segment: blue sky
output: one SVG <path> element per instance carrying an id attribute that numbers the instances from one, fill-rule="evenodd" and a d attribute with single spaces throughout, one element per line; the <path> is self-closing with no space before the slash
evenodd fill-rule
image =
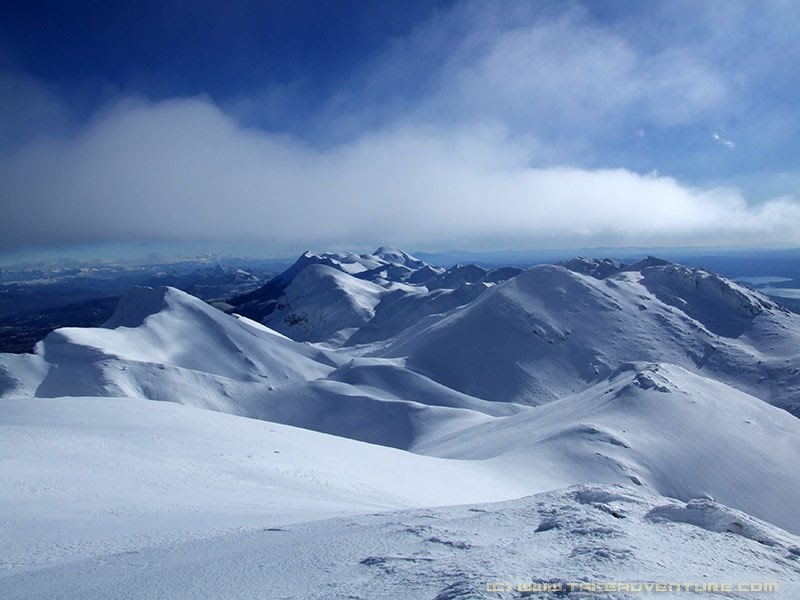
<path id="1" fill-rule="evenodd" d="M 800 5 L 792 1 L 476 2 L 209 2 L 176 0 L 161 2 L 4 2 L 0 19 L 0 190 L 0 239 L 5 252 L 37 246 L 139 241 L 223 244 L 248 240 L 268 254 L 327 247 L 365 248 L 383 242 L 423 249 L 624 246 L 796 245 L 800 242 L 799 165 Z"/>

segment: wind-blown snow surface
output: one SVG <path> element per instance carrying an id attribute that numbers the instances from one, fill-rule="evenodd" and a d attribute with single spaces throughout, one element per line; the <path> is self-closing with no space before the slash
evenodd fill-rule
<path id="1" fill-rule="evenodd" d="M 3 558 L 0 580 L 4 598 L 256 598 L 478 598 L 519 597 L 486 590 L 489 584 L 525 585 L 534 582 L 606 582 L 777 583 L 779 594 L 742 593 L 741 597 L 795 598 L 800 591 L 800 538 L 709 499 L 670 500 L 627 486 L 580 486 L 503 503 L 378 513 L 396 508 L 482 501 L 525 494 L 515 477 L 503 478 L 489 462 L 443 460 L 278 425 L 170 404 L 130 399 L 58 398 L 0 401 L 2 457 L 3 482 L 0 554 Z M 563 597 L 557 592 L 539 597 Z"/>
<path id="2" fill-rule="evenodd" d="M 343 514 L 419 506 L 494 500 L 525 493 L 523 487 L 512 481 L 502 481 L 480 462 L 443 460 L 281 425 L 161 402 L 112 397 L 0 400 L 0 449 L 3 489 L 0 495 L 0 554 L 6 575 L 52 564 L 117 553 L 197 537 L 208 537 L 246 527 L 265 527 Z"/>
<path id="3" fill-rule="evenodd" d="M 708 499 L 698 499 L 684 504 L 624 488 L 584 486 L 499 504 L 465 506 L 364 515 L 228 534 L 212 538 L 156 546 L 4 578 L 6 598 L 301 598 L 312 599 L 357 598 L 449 600 L 455 599 L 592 597 L 596 598 L 689 597 L 792 598 L 800 591 L 799 539 Z M 571 586 L 631 581 L 633 571 L 642 589 L 655 589 L 656 584 L 682 583 L 691 591 L 687 594 L 567 593 Z M 728 594 L 694 592 L 702 586 L 777 584 L 777 592 Z M 563 590 L 538 594 L 518 593 L 539 584 Z"/>
<path id="4" fill-rule="evenodd" d="M 40 342 L 34 355 L 0 355 L 0 575 L 5 597 L 145 597 L 440 598 L 518 597 L 522 593 L 487 591 L 486 583 L 543 581 L 778 581 L 779 597 L 796 598 L 799 570 L 800 424 L 798 409 L 800 321 L 762 295 L 716 275 L 650 258 L 633 265 L 583 259 L 519 271 L 468 266 L 437 270 L 398 250 L 382 248 L 372 255 L 303 255 L 294 266 L 255 293 L 231 302 L 249 316 L 227 315 L 174 288 L 136 288 L 123 298 L 113 317 L 100 329 L 59 329 Z M 507 504 L 431 508 L 504 500 Z"/>

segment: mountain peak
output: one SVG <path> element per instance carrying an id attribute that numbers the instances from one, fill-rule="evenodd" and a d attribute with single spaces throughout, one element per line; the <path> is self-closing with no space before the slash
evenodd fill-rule
<path id="1" fill-rule="evenodd" d="M 385 254 L 395 254 L 404 255 L 405 253 L 395 247 L 383 245 L 376 249 L 372 254 L 376 256 L 381 256 Z"/>
<path id="2" fill-rule="evenodd" d="M 622 269 L 626 271 L 641 271 L 646 268 L 651 267 L 660 267 L 675 264 L 668 260 L 649 255 L 644 258 Z"/>
<path id="3" fill-rule="evenodd" d="M 574 272 L 591 276 L 597 279 L 603 279 L 620 271 L 626 266 L 622 263 L 610 258 L 601 259 L 581 257 L 576 257 L 558 264 Z"/>
<path id="4" fill-rule="evenodd" d="M 172 292 L 179 291 L 165 286 L 155 287 L 138 286 L 132 288 L 120 298 L 113 314 L 104 324 L 106 328 L 129 327 L 137 327 L 142 324 L 147 317 L 164 309 L 167 304 L 167 296 Z"/>
<path id="5" fill-rule="evenodd" d="M 391 264 L 394 264 L 410 266 L 424 266 L 423 262 L 408 254 L 396 248 L 388 246 L 382 246 L 374 251 L 372 255 L 385 261 Z"/>

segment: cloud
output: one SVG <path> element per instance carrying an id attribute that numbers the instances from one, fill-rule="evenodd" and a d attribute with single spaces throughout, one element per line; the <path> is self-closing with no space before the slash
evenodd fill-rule
<path id="1" fill-rule="evenodd" d="M 318 131 L 327 131 L 325 127 L 351 132 L 364 126 L 398 120 L 433 122 L 500 122 L 519 135 L 529 135 L 546 142 L 580 146 L 634 119 L 630 128 L 639 129 L 644 124 L 667 128 L 697 123 L 727 111 L 732 104 L 730 78 L 717 56 L 696 43 L 671 44 L 669 26 L 660 25 L 661 29 L 644 43 L 640 29 L 648 24 L 638 21 L 635 25 L 613 26 L 576 2 L 559 4 L 559 11 L 541 4 L 513 1 L 501 3 L 463 2 L 417 27 L 409 36 L 395 40 L 383 53 L 368 60 L 318 114 Z M 658 6 L 654 5 L 653 15 L 641 19 L 653 22 Z M 560 158 L 559 147 L 548 149 Z"/>
<path id="2" fill-rule="evenodd" d="M 723 145 L 732 150 L 736 148 L 736 143 L 728 139 L 721 137 L 718 133 L 714 132 L 711 138 Z"/>
<path id="3" fill-rule="evenodd" d="M 452 129 L 401 126 L 384 128 L 322 151 L 294 138 L 244 128 L 205 97 L 155 102 L 127 98 L 69 138 L 41 140 L 0 161 L 0 198 L 4 199 L 0 238 L 6 246 L 51 242 L 157 239 L 208 240 L 241 239 L 263 240 L 265 245 L 286 244 L 313 246 L 381 241 L 431 247 L 467 240 L 532 246 L 557 246 L 589 244 L 672 244 L 799 243 L 800 203 L 783 197 L 753 207 L 734 189 L 689 187 L 670 177 L 638 174 L 625 169 L 537 168 L 530 166 L 529 150 L 501 128 L 481 126 Z"/>
<path id="4" fill-rule="evenodd" d="M 321 97 L 311 81 L 265 82 L 261 92 L 215 99 L 203 96 L 152 101 L 133 93 L 101 108 L 83 123 L 65 112 L 64 103 L 43 85 L 23 76 L 0 77 L 0 100 L 12 108 L 0 126 L 13 140 L 0 148 L 0 245 L 135 240 L 262 240 L 266 247 L 356 245 L 384 242 L 417 247 L 635 245 L 795 244 L 800 242 L 798 201 L 786 193 L 796 189 L 797 119 L 794 49 L 796 3 L 770 5 L 714 3 L 697 10 L 681 0 L 653 4 L 608 15 L 612 5 L 557 3 L 557 7 L 512 0 L 506 3 L 460 2 L 434 16 L 345 74 L 330 96 Z M 706 140 L 710 130 L 715 141 L 734 149 L 727 132 L 740 143 L 736 152 L 722 152 Z M 727 184 L 734 180 L 748 195 Z"/>
<path id="5" fill-rule="evenodd" d="M 582 132 L 603 128 L 635 109 L 647 120 L 664 125 L 684 124 L 714 109 L 726 100 L 726 84 L 713 66 L 699 56 L 671 48 L 653 53 L 642 53 L 622 36 L 608 29 L 569 14 L 559 19 L 539 21 L 532 25 L 514 28 L 495 37 L 479 58 L 448 67 L 442 87 L 443 104 L 452 107 L 454 103 L 473 115 L 476 110 L 545 130 L 549 124 Z"/>

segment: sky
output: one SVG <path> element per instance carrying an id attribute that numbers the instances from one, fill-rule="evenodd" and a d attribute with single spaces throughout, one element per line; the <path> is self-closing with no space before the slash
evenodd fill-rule
<path id="1" fill-rule="evenodd" d="M 305 249 L 366 249 L 383 243 L 423 250 L 665 246 L 800 247 L 800 4 L 792 0 L 758 2 L 674 0 L 492 2 L 412 0 L 347 2 L 166 0 L 55 2 L 5 0 L 0 13 L 0 254 L 45 248 L 69 249 L 125 243 L 219 248 L 248 245 L 264 255 L 283 255 Z"/>

